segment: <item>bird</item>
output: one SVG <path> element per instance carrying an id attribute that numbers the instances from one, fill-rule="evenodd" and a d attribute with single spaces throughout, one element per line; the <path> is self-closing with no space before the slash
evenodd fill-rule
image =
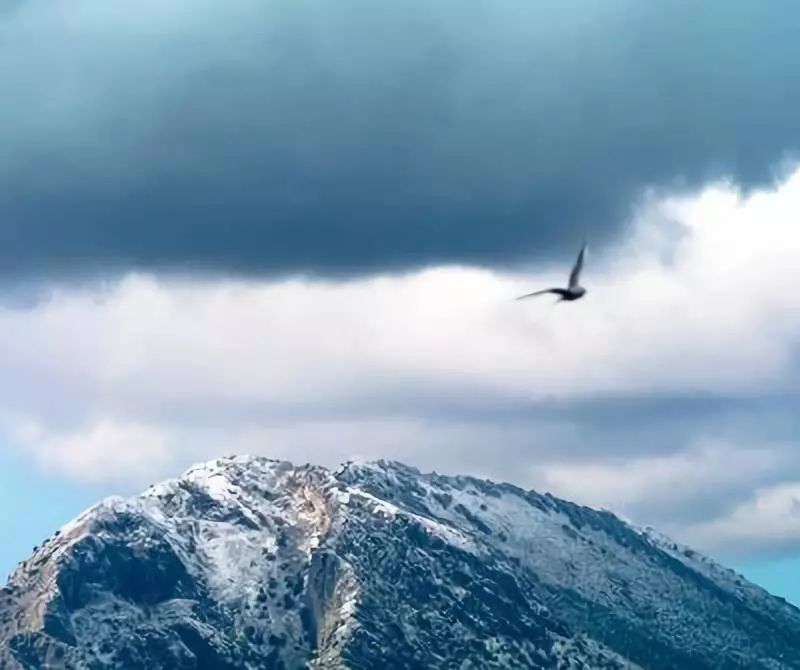
<path id="1" fill-rule="evenodd" d="M 583 297 L 588 291 L 580 285 L 579 281 L 587 249 L 587 245 L 585 241 L 569 276 L 568 288 L 550 288 L 529 293 L 518 297 L 516 300 L 520 300 L 536 296 L 547 294 L 554 294 L 560 296 L 557 302 L 566 301 L 574 301 Z"/>

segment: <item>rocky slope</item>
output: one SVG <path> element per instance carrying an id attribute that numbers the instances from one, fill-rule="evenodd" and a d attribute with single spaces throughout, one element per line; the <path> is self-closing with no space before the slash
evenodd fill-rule
<path id="1" fill-rule="evenodd" d="M 149 669 L 209 670 L 333 668 L 515 668 L 691 670 L 765 670 L 800 669 L 800 611 L 709 560 L 650 531 L 635 529 L 613 516 L 544 495 L 472 478 L 429 475 L 393 462 L 346 466 L 338 472 L 258 458 L 236 457 L 197 466 L 179 478 L 154 486 L 136 498 L 105 500 L 56 533 L 21 564 L 0 594 L 0 668 Z"/>

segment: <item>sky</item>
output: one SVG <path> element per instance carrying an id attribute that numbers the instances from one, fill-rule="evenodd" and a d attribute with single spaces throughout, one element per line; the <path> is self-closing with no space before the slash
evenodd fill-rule
<path id="1" fill-rule="evenodd" d="M 791 76 L 800 55 L 800 6 L 787 0 L 642 3 L 638 0 L 414 0 L 379 4 L 366 0 L 116 0 L 0 0 L 0 410 L 1 574 L 57 527 L 104 494 L 131 494 L 202 459 L 244 452 L 333 466 L 347 459 L 393 458 L 426 469 L 505 480 L 613 511 L 639 525 L 651 525 L 737 568 L 777 594 L 800 603 L 793 575 L 800 564 L 800 457 L 797 373 L 800 369 L 800 162 L 800 81 Z M 563 283 L 584 237 L 591 244 L 584 275 L 588 295 L 578 303 L 555 305 L 550 298 L 515 303 L 518 294 Z"/>

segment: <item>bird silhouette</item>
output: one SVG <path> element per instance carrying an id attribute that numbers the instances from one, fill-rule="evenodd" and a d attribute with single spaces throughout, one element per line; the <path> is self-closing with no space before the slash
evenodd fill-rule
<path id="1" fill-rule="evenodd" d="M 587 292 L 585 288 L 580 285 L 579 281 L 581 272 L 583 268 L 585 256 L 588 245 L 584 242 L 569 277 L 568 288 L 550 288 L 529 293 L 515 299 L 520 300 L 536 296 L 547 294 L 554 294 L 560 296 L 557 302 L 566 301 L 574 301 L 583 297 Z"/>

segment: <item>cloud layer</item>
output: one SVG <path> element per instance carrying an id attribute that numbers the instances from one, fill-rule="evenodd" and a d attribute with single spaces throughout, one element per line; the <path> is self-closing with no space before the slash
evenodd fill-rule
<path id="1" fill-rule="evenodd" d="M 530 289 L 562 282 L 573 256 L 529 276 L 451 265 L 413 273 L 338 281 L 309 280 L 179 279 L 133 274 L 116 283 L 53 287 L 51 296 L 26 307 L 0 306 L 0 419 L 8 437 L 47 468 L 85 481 L 107 481 L 134 490 L 191 462 L 231 452 L 253 452 L 332 465 L 349 458 L 389 457 L 450 472 L 468 472 L 546 489 L 583 502 L 610 507 L 642 523 L 654 523 L 703 548 L 723 551 L 781 551 L 800 545 L 792 496 L 800 482 L 796 380 L 800 322 L 800 227 L 800 171 L 775 189 L 743 195 L 725 183 L 685 197 L 652 200 L 637 213 L 630 238 L 588 259 L 585 279 L 590 293 L 581 303 L 554 305 L 549 297 L 518 303 L 512 298 Z M 782 505 L 784 522 L 762 525 L 763 510 Z"/>
<path id="2" fill-rule="evenodd" d="M 0 4 L 0 76 L 5 88 L 0 116 L 0 273 L 12 277 L 159 269 L 226 270 L 238 273 L 342 275 L 460 263 L 493 267 L 560 256 L 588 232 L 596 245 L 613 239 L 646 188 L 692 188 L 710 177 L 729 175 L 745 186 L 770 183 L 784 158 L 798 148 L 800 83 L 788 76 L 800 57 L 800 6 L 787 0 L 754 3 L 610 0 L 545 0 L 534 3 L 511 0 L 410 0 L 396 5 L 358 0 L 232 0 L 117 0 L 29 0 Z"/>

